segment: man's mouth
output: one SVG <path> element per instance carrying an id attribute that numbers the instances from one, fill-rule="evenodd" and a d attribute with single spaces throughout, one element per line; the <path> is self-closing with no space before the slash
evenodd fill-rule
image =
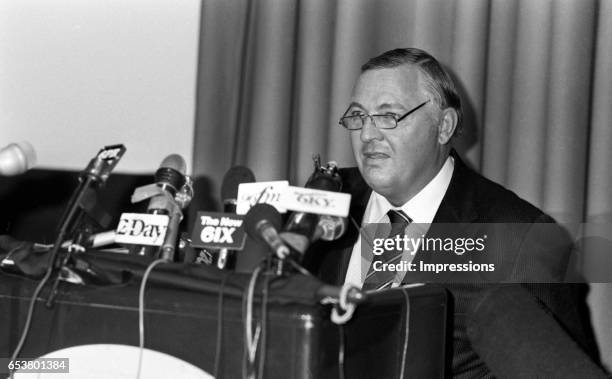
<path id="1" fill-rule="evenodd" d="M 376 151 L 372 152 L 364 152 L 363 154 L 364 158 L 369 159 L 384 159 L 389 158 L 389 155 L 381 152 L 377 152 Z"/>

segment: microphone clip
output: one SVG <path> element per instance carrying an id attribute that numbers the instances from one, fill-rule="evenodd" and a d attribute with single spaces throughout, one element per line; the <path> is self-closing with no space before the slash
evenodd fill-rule
<path id="1" fill-rule="evenodd" d="M 305 185 L 306 188 L 312 188 L 324 190 L 340 192 L 342 188 L 342 179 L 339 173 L 337 161 L 328 161 L 325 165 L 321 165 L 321 159 L 319 154 L 313 154 L 314 171 L 308 179 Z"/>
<path id="2" fill-rule="evenodd" d="M 185 182 L 174 197 L 167 191 L 155 183 L 150 184 L 136 188 L 133 193 L 131 199 L 132 204 L 136 203 L 159 196 L 164 196 L 171 200 L 169 203 L 178 208 L 179 210 L 187 207 L 191 201 L 194 195 L 193 184 L 193 180 L 189 175 L 185 175 Z"/>
<path id="3" fill-rule="evenodd" d="M 104 184 L 108 178 L 111 172 L 124 154 L 126 150 L 125 146 L 122 144 L 117 144 L 103 147 L 94 158 L 90 161 L 88 165 L 81 174 L 81 182 L 88 178 L 89 178 L 94 182 L 98 184 Z"/>

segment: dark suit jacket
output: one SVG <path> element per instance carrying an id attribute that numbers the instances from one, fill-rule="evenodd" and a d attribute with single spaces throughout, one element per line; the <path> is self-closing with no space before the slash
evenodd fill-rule
<path id="1" fill-rule="evenodd" d="M 541 223 L 555 223 L 550 217 L 512 192 L 478 174 L 466 166 L 453 150 L 455 166 L 451 182 L 431 225 L 427 236 L 448 235 L 448 228 L 436 228 L 443 223 L 458 223 L 478 225 L 479 229 L 488 225 L 498 229 L 500 223 L 511 229 L 507 233 L 497 234 L 499 238 L 490 246 L 486 256 L 488 262 L 494 261 L 500 269 L 501 280 L 511 281 L 515 283 L 532 282 L 527 284 L 515 284 L 524 286 L 591 357 L 596 358 L 597 350 L 587 316 L 584 302 L 585 286 L 572 284 L 538 284 L 534 282 L 560 282 L 564 278 L 570 252 L 566 249 L 541 249 L 545 245 L 558 239 L 562 232 L 559 226 L 556 234 L 534 233 L 531 226 Z M 352 195 L 350 214 L 352 222 L 345 236 L 334 243 L 314 245 L 305 258 L 305 265 L 323 280 L 334 285 L 343 283 L 351 254 L 371 191 L 356 168 L 340 170 L 344 185 L 343 191 Z M 459 378 L 472 378 L 493 377 L 488 368 L 472 348 L 467 333 L 466 316 L 473 301 L 486 289 L 493 284 L 481 283 L 442 284 L 451 294 L 450 311 L 452 315 L 450 328 L 453 332 L 451 348 L 453 376 Z M 419 252 L 413 261 L 436 262 L 448 262 L 448 256 L 429 254 Z M 454 232 L 459 234 L 467 232 L 458 227 Z M 460 261 L 467 257 L 452 257 Z"/>

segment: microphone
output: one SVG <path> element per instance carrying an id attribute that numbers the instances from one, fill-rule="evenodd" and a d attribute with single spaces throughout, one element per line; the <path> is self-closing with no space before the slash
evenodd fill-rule
<path id="1" fill-rule="evenodd" d="M 287 222 L 281 235 L 284 241 L 301 254 L 305 253 L 311 243 L 319 239 L 330 241 L 334 240 L 343 235 L 347 227 L 347 220 L 341 217 L 301 212 L 293 212 Z M 339 175 L 336 162 L 332 161 L 328 162 L 326 166 L 321 167 L 320 156 L 313 156 L 315 170 L 306 183 L 305 188 L 335 192 L 340 192 L 342 185 L 342 181 Z"/>
<path id="2" fill-rule="evenodd" d="M 133 204 L 150 198 L 146 213 L 154 215 L 167 215 L 169 219 L 161 247 L 161 257 L 168 260 L 173 260 L 176 242 L 178 237 L 179 225 L 183 217 L 181 210 L 187 206 L 193 197 L 193 192 L 190 179 L 186 174 L 186 164 L 184 159 L 179 154 L 172 154 L 164 158 L 155 174 L 155 183 L 145 186 L 137 188 L 134 192 L 131 199 Z M 143 246 L 138 252 L 139 255 L 147 255 L 147 248 Z"/>
<path id="3" fill-rule="evenodd" d="M 236 209 L 239 185 L 243 183 L 250 183 L 256 181 L 253 173 L 249 168 L 242 166 L 234 166 L 227 171 L 223 179 L 221 190 L 221 198 L 223 202 L 223 211 L 227 213 L 236 213 Z"/>
<path id="4" fill-rule="evenodd" d="M 0 150 L 0 176 L 10 176 L 22 174 L 31 168 L 36 164 L 36 154 L 34 149 L 30 143 L 25 141 L 16 143 L 12 143 L 1 149 Z"/>
<path id="5" fill-rule="evenodd" d="M 255 182 L 255 177 L 253 173 L 249 168 L 242 166 L 234 166 L 227 171 L 223 179 L 221 190 L 221 198 L 223 202 L 223 211 L 226 213 L 230 213 L 235 214 L 237 205 L 238 189 L 239 185 L 243 183 L 248 183 Z M 220 269 L 225 269 L 227 265 L 230 254 L 230 249 L 221 247 L 217 261 L 217 267 Z"/>
<path id="6" fill-rule="evenodd" d="M 125 145 L 120 144 L 104 146 L 90 161 L 83 171 L 79 174 L 79 185 L 72 195 L 68 206 L 65 210 L 60 220 L 60 229 L 65 228 L 66 235 L 73 229 L 71 223 L 79 221 L 80 217 L 76 212 L 84 212 L 97 221 L 100 226 L 106 226 L 107 221 L 110 217 L 96 206 L 96 201 L 97 195 L 94 190 L 103 186 L 106 182 L 111 173 L 126 151 Z"/>
<path id="7" fill-rule="evenodd" d="M 249 210 L 245 216 L 244 223 L 247 234 L 253 238 L 265 242 L 266 244 L 276 256 L 282 259 L 290 254 L 290 250 L 285 244 L 278 234 L 278 230 L 281 226 L 282 221 L 280 213 L 271 205 L 263 203 L 258 203 Z"/>
<path id="8" fill-rule="evenodd" d="M 187 204 L 183 204 L 179 205 L 175 199 L 178 192 L 186 184 L 186 164 L 184 159 L 179 154 L 171 154 L 164 159 L 155 174 L 155 183 L 163 190 L 167 192 L 163 195 L 157 195 L 152 198 L 149 203 L 148 212 L 154 214 L 165 211 L 170 217 L 164 241 L 161 247 L 161 258 L 171 261 L 174 259 L 175 248 L 179 230 L 179 225 L 183 217 L 181 210 L 190 202 L 191 198 L 187 199 Z"/>
<path id="9" fill-rule="evenodd" d="M 518 285 L 502 285 L 487 290 L 473 300 L 467 314 L 467 334 L 475 351 L 497 378 L 559 377 L 570 378 L 605 378 L 606 376 L 561 326 L 537 301 L 526 289 Z"/>
<path id="10" fill-rule="evenodd" d="M 346 232 L 348 225 L 348 220 L 342 217 L 325 215 L 320 215 L 319 223 L 317 225 L 313 239 L 315 241 L 319 239 L 326 241 L 333 241 L 341 237 Z"/>
<path id="11" fill-rule="evenodd" d="M 115 230 L 110 230 L 90 235 L 85 242 L 86 243 L 86 247 L 95 249 L 97 248 L 115 244 L 116 242 L 116 236 L 117 234 Z M 75 241 L 69 240 L 62 243 L 62 248 L 67 248 L 74 244 Z"/>
<path id="12" fill-rule="evenodd" d="M 185 183 L 186 165 L 185 160 L 179 154 L 172 154 L 164 158 L 155 174 L 155 185 L 165 192 L 152 196 L 147 209 L 149 214 L 170 214 L 172 211 L 172 206 L 174 202 L 174 198 Z"/>

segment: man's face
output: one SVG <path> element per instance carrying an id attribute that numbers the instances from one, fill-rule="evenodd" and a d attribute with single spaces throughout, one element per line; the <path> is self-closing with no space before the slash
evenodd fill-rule
<path id="1" fill-rule="evenodd" d="M 368 114 L 386 114 L 391 113 L 402 116 L 407 112 L 425 101 L 430 100 L 427 104 L 399 122 L 395 129 L 378 129 L 373 123 L 371 119 L 367 118 L 362 129 L 350 132 L 352 148 L 360 171 L 365 180 L 372 189 L 384 196 L 393 204 L 397 206 L 402 205 L 422 189 L 437 173 L 444 162 L 448 153 L 447 147 L 439 142 L 439 127 L 441 120 L 441 111 L 430 94 L 426 90 L 424 78 L 419 69 L 408 65 L 393 68 L 370 70 L 361 74 L 353 90 L 351 106 L 345 115 Z"/>

